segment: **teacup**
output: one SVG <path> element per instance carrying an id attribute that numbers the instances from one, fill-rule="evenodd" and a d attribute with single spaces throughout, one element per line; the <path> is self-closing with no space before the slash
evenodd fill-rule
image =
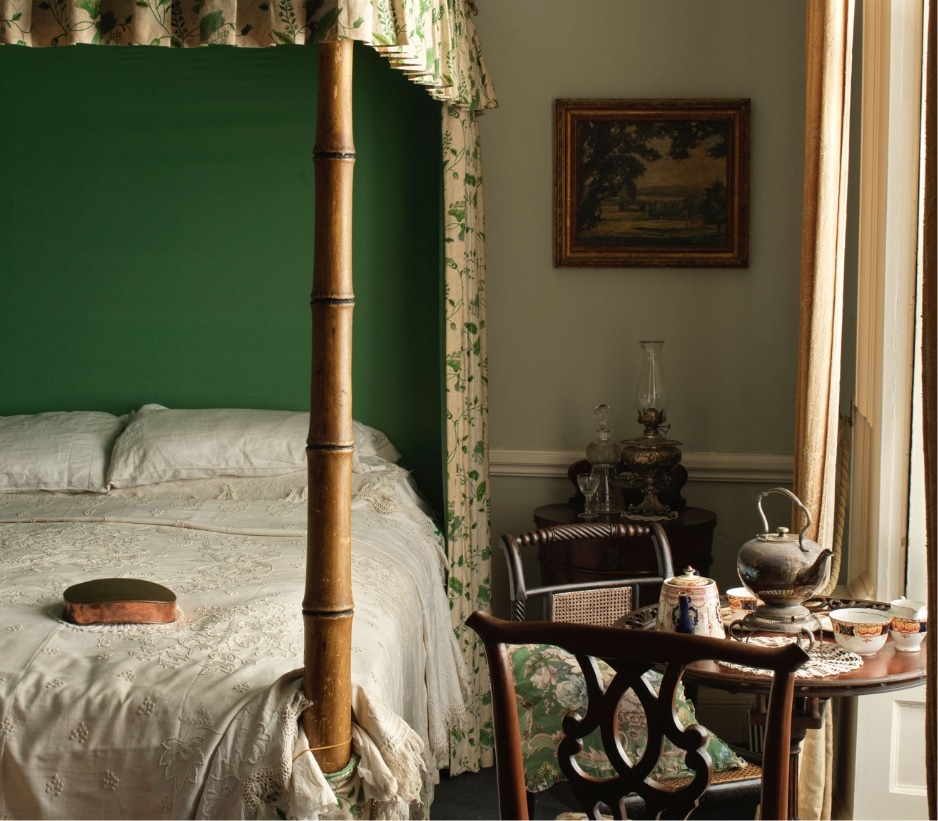
<path id="1" fill-rule="evenodd" d="M 832 611 L 829 616 L 835 641 L 840 646 L 861 656 L 875 655 L 885 645 L 893 618 L 890 613 L 869 608 L 845 608 Z"/>
<path id="2" fill-rule="evenodd" d="M 925 636 L 927 622 L 925 618 L 905 618 L 893 615 L 890 627 L 890 632 L 896 647 L 896 651 L 913 652 L 918 651 Z"/>
<path id="3" fill-rule="evenodd" d="M 742 619 L 763 603 L 760 599 L 744 587 L 735 587 L 727 590 L 725 595 L 731 612 L 731 621 L 737 621 Z"/>
<path id="4" fill-rule="evenodd" d="M 927 606 L 925 602 L 917 600 L 906 599 L 904 596 L 891 601 L 889 612 L 896 616 L 907 619 L 920 619 L 924 620 L 927 616 Z"/>

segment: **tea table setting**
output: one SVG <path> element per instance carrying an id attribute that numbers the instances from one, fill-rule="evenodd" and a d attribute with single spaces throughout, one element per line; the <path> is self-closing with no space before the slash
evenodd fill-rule
<path id="1" fill-rule="evenodd" d="M 798 759 L 807 730 L 820 728 L 831 697 L 858 696 L 916 687 L 926 680 L 926 661 L 923 647 L 927 614 L 924 603 L 902 598 L 887 602 L 817 595 L 828 584 L 831 552 L 803 537 L 810 524 L 810 515 L 794 494 L 783 488 L 775 488 L 759 496 L 758 507 L 764 531 L 739 549 L 736 569 L 742 586 L 721 593 L 713 580 L 701 576 L 691 567 L 663 583 L 659 602 L 631 611 L 616 623 L 625 628 L 681 632 L 763 644 L 799 642 L 810 658 L 797 672 L 792 723 L 789 798 L 791 819 L 798 816 Z M 749 723 L 759 726 L 764 719 L 764 708 L 771 680 L 766 671 L 702 661 L 687 670 L 684 680 L 702 686 L 754 695 Z M 785 493 L 802 512 L 807 522 L 797 535 L 782 527 L 771 530 L 762 511 L 762 498 L 770 493 Z"/>

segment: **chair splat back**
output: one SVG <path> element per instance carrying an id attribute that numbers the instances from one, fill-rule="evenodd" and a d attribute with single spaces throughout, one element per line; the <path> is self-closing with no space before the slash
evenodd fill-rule
<path id="1" fill-rule="evenodd" d="M 686 818 L 697 806 L 713 777 L 713 765 L 705 749 L 708 734 L 698 725 L 682 727 L 676 717 L 677 688 L 688 665 L 709 660 L 736 663 L 770 671 L 772 684 L 768 704 L 762 774 L 761 818 L 787 818 L 791 717 L 795 672 L 807 659 L 807 655 L 796 643 L 770 648 L 733 640 L 600 626 L 550 622 L 512 622 L 476 611 L 466 622 L 483 640 L 491 676 L 500 813 L 502 818 L 529 818 L 514 680 L 508 649 L 511 645 L 554 645 L 575 656 L 583 674 L 588 701 L 584 713 L 564 716 L 557 754 L 559 763 L 585 813 L 598 820 L 604 812 L 626 819 L 625 797 L 637 795 L 643 800 L 648 817 Z M 621 699 L 631 691 L 645 716 L 648 742 L 637 761 L 629 761 L 623 752 L 618 725 Z M 608 779 L 588 775 L 577 760 L 584 738 L 599 730 L 603 749 L 616 774 Z M 657 780 L 653 772 L 666 739 L 683 755 L 689 778 Z M 614 673 L 605 686 L 599 665 L 601 659 Z M 652 684 L 645 674 L 655 668 L 661 679 Z"/>
<path id="2" fill-rule="evenodd" d="M 627 817 L 620 804 L 622 797 L 635 793 L 643 798 L 648 815 L 655 817 L 667 812 L 671 817 L 684 818 L 695 809 L 713 774 L 712 763 L 702 752 L 708 736 L 695 726 L 684 729 L 677 722 L 674 707 L 681 670 L 679 666 L 669 665 L 657 691 L 644 676 L 655 666 L 647 662 L 618 659 L 603 659 L 615 672 L 615 676 L 604 691 L 596 657 L 577 655 L 588 693 L 588 709 L 583 717 L 566 716 L 562 724 L 564 735 L 558 746 L 558 762 L 578 799 L 591 817 L 601 818 L 603 805 L 614 809 L 619 817 Z M 616 743 L 620 700 L 631 689 L 645 710 L 648 732 L 647 745 L 641 758 L 632 765 L 623 755 L 621 746 Z M 648 782 L 666 738 L 685 751 L 685 765 L 696 773 L 676 789 L 667 789 Z M 592 778 L 577 765 L 576 757 L 583 749 L 582 739 L 598 729 L 601 733 L 603 749 L 619 777 L 602 782 Z"/>

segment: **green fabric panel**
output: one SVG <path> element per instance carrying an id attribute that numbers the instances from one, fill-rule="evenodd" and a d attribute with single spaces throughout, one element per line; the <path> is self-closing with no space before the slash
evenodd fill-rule
<path id="1" fill-rule="evenodd" d="M 315 47 L 169 49 L 85 47 L 34 49 L 0 47 L 0 124 L 2 260 L 0 264 L 0 338 L 6 353 L 0 364 L 0 414 L 92 408 L 121 414 L 148 401 L 178 407 L 309 408 L 310 292 L 312 277 L 317 53 Z M 365 46 L 356 45 L 354 126 L 356 148 L 354 220 L 355 318 L 353 397 L 355 418 L 386 431 L 433 503 L 441 503 L 440 105 Z"/>

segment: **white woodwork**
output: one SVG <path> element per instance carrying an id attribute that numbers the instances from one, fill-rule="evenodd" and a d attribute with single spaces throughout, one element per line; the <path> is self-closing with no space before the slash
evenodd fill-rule
<path id="1" fill-rule="evenodd" d="M 735 453 L 691 453 L 682 453 L 682 463 L 688 471 L 690 480 L 712 482 L 742 482 L 771 483 L 790 486 L 792 479 L 793 459 L 792 455 Z M 543 477 L 566 478 L 568 468 L 578 460 L 585 458 L 584 450 L 529 450 L 493 449 L 490 453 L 489 462 L 490 476 Z"/>
<path id="2" fill-rule="evenodd" d="M 857 329 L 857 348 L 853 464 L 847 593 L 854 596 L 888 600 L 902 594 L 924 598 L 924 541 L 921 517 L 922 483 L 913 456 L 922 439 L 914 436 L 915 351 L 918 281 L 918 249 L 922 47 L 924 6 L 921 0 L 877 0 L 863 5 Z M 854 738 L 855 752 L 852 772 L 842 773 L 846 795 L 841 797 L 854 818 L 916 819 L 927 816 L 923 688 L 858 697 L 854 722 L 840 729 Z"/>
<path id="3" fill-rule="evenodd" d="M 863 696 L 857 699 L 857 720 L 858 726 L 853 819 L 919 819 L 927 817 L 927 780 L 924 753 L 925 695 L 923 686 L 895 693 L 886 693 Z"/>

